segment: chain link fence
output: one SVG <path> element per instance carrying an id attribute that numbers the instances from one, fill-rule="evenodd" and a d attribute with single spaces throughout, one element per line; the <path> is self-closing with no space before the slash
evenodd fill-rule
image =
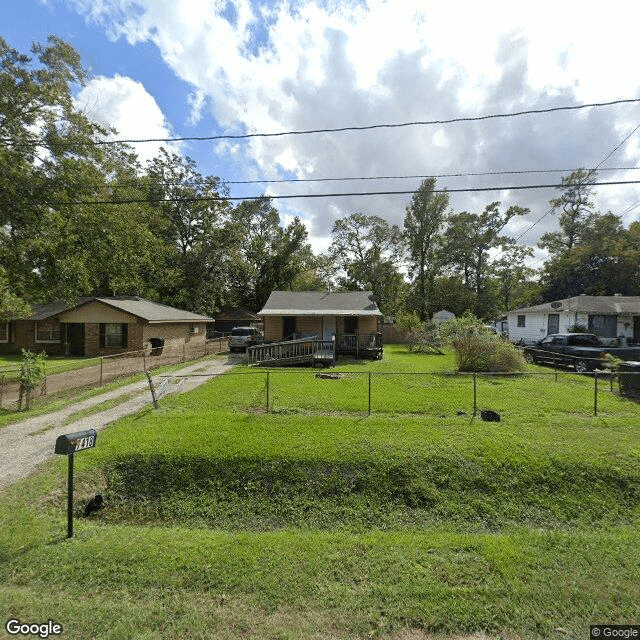
<path id="1" fill-rule="evenodd" d="M 545 415 L 554 415 L 640 417 L 640 394 L 623 394 L 617 374 L 597 372 L 587 375 L 564 371 L 509 374 L 451 373 L 323 372 L 279 369 L 266 371 L 230 372 L 217 380 L 217 393 L 211 395 L 211 402 L 232 409 L 280 414 L 294 413 L 371 415 L 396 413 L 429 415 L 442 417 L 472 415 L 492 412 L 501 415 L 530 413 L 538 418 Z M 636 390 L 640 389 L 640 372 L 630 372 L 628 376 Z"/>
<path id="2" fill-rule="evenodd" d="M 195 345 L 186 344 L 176 347 L 165 347 L 160 350 L 143 350 L 82 360 L 83 367 L 68 370 L 69 364 L 56 365 L 54 360 L 46 360 L 46 376 L 41 386 L 33 394 L 35 398 L 70 389 L 93 386 L 101 386 L 115 379 L 155 369 L 162 366 L 184 362 L 226 351 L 228 347 L 227 337 L 220 337 Z M 20 386 L 18 381 L 20 366 L 0 371 L 0 407 L 5 410 L 17 410 Z"/>

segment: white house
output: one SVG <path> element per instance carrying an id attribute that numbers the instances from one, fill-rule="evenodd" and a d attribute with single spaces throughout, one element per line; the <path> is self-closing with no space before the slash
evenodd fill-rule
<path id="1" fill-rule="evenodd" d="M 573 325 L 580 325 L 586 328 L 588 332 L 596 334 L 604 338 L 614 338 L 624 336 L 627 340 L 640 343 L 640 296 L 593 296 L 581 295 L 530 307 L 518 309 L 508 312 L 508 329 L 510 341 L 517 342 L 521 340 L 528 343 L 537 341 L 549 334 L 566 332 Z"/>

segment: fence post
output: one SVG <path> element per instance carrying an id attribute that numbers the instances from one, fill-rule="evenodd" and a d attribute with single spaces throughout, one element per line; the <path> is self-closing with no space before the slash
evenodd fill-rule
<path id="1" fill-rule="evenodd" d="M 368 371 L 368 414 L 370 417 L 371 413 L 371 379 L 372 373 Z"/>
<path id="2" fill-rule="evenodd" d="M 555 382 L 559 381 L 558 380 L 557 363 L 557 361 L 555 357 L 553 361 L 554 369 L 554 374 Z"/>
<path id="3" fill-rule="evenodd" d="M 270 384 L 269 371 L 267 371 L 266 374 L 266 412 L 269 413 L 270 407 Z"/>
<path id="4" fill-rule="evenodd" d="M 598 412 L 598 372 L 594 370 L 594 416 L 596 416 L 597 418 Z"/>
<path id="5" fill-rule="evenodd" d="M 102 356 L 100 359 L 100 386 L 104 385 L 103 384 L 103 365 L 104 359 Z"/>
<path id="6" fill-rule="evenodd" d="M 475 417 L 477 410 L 477 381 L 476 372 L 474 369 L 473 374 L 473 416 Z"/>

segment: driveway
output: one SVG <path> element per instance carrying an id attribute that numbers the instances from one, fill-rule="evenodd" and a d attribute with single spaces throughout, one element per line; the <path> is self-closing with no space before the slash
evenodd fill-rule
<path id="1" fill-rule="evenodd" d="M 27 419 L 21 422 L 12 424 L 0 430 L 0 489 L 30 474 L 38 464 L 53 456 L 56 438 L 60 435 L 92 428 L 98 431 L 119 418 L 136 412 L 153 402 L 147 381 L 139 381 L 113 391 L 107 392 L 51 413 Z M 156 389 L 165 377 L 169 375 L 175 377 L 186 376 L 180 388 L 181 392 L 192 390 L 209 380 L 213 376 L 222 374 L 237 364 L 246 360 L 243 356 L 230 356 L 224 360 L 204 361 L 192 364 L 170 374 L 161 374 L 152 378 Z M 80 411 L 122 397 L 122 402 L 111 408 L 68 423 L 69 417 Z M 167 393 L 175 392 L 177 385 L 168 384 Z"/>

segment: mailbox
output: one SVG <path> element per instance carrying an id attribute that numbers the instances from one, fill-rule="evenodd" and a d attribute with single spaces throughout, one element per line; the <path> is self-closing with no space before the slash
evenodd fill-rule
<path id="1" fill-rule="evenodd" d="M 55 454 L 69 455 L 82 450 L 94 447 L 96 443 L 97 433 L 95 429 L 90 429 L 63 435 L 61 435 L 57 438 L 55 446 Z"/>
<path id="2" fill-rule="evenodd" d="M 56 439 L 55 448 L 55 454 L 67 455 L 68 465 L 68 481 L 67 504 L 67 538 L 73 537 L 73 461 L 75 452 L 95 447 L 97 435 L 95 428 L 82 431 L 61 435 Z"/>

